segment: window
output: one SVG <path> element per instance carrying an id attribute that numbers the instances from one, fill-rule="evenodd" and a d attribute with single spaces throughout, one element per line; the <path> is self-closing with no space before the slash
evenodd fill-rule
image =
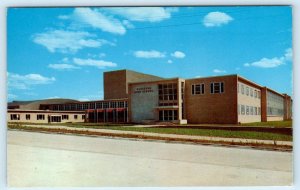
<path id="1" fill-rule="evenodd" d="M 78 115 L 74 115 L 74 119 L 77 120 L 78 119 Z"/>
<path id="2" fill-rule="evenodd" d="M 241 105 L 241 114 L 244 115 L 245 115 L 245 106 L 243 105 Z"/>
<path id="3" fill-rule="evenodd" d="M 67 115 L 62 115 L 62 120 L 69 120 L 69 116 Z"/>
<path id="4" fill-rule="evenodd" d="M 111 108 L 116 108 L 116 102 L 111 102 Z"/>
<path id="5" fill-rule="evenodd" d="M 246 87 L 246 95 L 249 96 L 249 87 Z"/>
<path id="6" fill-rule="evenodd" d="M 253 115 L 253 106 L 251 106 L 250 109 L 250 115 Z"/>
<path id="7" fill-rule="evenodd" d="M 45 120 L 45 115 L 43 114 L 37 114 L 37 120 Z"/>
<path id="8" fill-rule="evenodd" d="M 167 84 L 160 84 L 158 85 L 159 89 L 159 98 L 160 102 L 162 100 L 177 100 L 177 83 L 169 83 Z"/>
<path id="9" fill-rule="evenodd" d="M 11 114 L 10 116 L 11 120 L 20 120 L 20 114 Z"/>
<path id="10" fill-rule="evenodd" d="M 25 118 L 26 116 L 26 120 L 30 120 L 30 114 L 26 114 Z"/>
<path id="11" fill-rule="evenodd" d="M 82 115 L 82 120 L 85 120 L 85 115 Z"/>
<path id="12" fill-rule="evenodd" d="M 224 91 L 224 83 L 223 82 L 219 82 L 217 83 L 211 83 L 211 92 L 212 94 L 217 93 L 223 93 Z"/>
<path id="13" fill-rule="evenodd" d="M 95 103 L 91 102 L 93 103 L 89 103 L 89 109 L 95 109 Z"/>
<path id="14" fill-rule="evenodd" d="M 124 102 L 119 102 L 119 107 L 122 108 L 124 107 Z"/>
<path id="15" fill-rule="evenodd" d="M 257 90 L 254 90 L 254 97 L 257 98 Z"/>
<path id="16" fill-rule="evenodd" d="M 193 84 L 192 87 L 192 95 L 199 94 L 204 94 L 204 84 Z"/>
<path id="17" fill-rule="evenodd" d="M 103 108 L 103 103 L 101 102 L 97 102 L 96 104 L 96 108 L 98 109 L 101 108 L 99 109 Z"/>
<path id="18" fill-rule="evenodd" d="M 109 106 L 108 102 L 104 102 L 103 104 L 103 108 L 108 108 Z"/>
<path id="19" fill-rule="evenodd" d="M 241 93 L 244 94 L 244 85 L 242 83 L 241 88 Z"/>
<path id="20" fill-rule="evenodd" d="M 254 115 L 258 115 L 258 112 L 256 111 L 258 111 L 256 106 L 254 110 Z"/>
<path id="21" fill-rule="evenodd" d="M 178 120 L 178 110 L 160 110 L 159 113 L 159 120 L 163 121 L 167 121 Z"/>
<path id="22" fill-rule="evenodd" d="M 250 92 L 250 96 L 253 97 L 253 89 L 251 87 Z"/>
<path id="23" fill-rule="evenodd" d="M 246 115 L 249 115 L 249 106 L 246 106 Z"/>

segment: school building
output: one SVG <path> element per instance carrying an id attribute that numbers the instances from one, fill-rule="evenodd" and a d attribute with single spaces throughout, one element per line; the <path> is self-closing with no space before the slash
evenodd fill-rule
<path id="1" fill-rule="evenodd" d="M 292 98 L 286 94 L 282 94 L 264 86 L 255 83 L 238 75 L 230 75 L 188 79 L 176 78 L 164 78 L 128 70 L 118 70 L 116 71 L 104 72 L 104 100 L 79 102 L 80 101 L 63 99 L 50 102 L 46 100 L 38 102 L 34 101 L 29 104 L 37 105 L 35 112 L 40 111 L 42 115 L 46 110 L 55 116 L 73 114 L 67 117 L 73 120 L 59 119 L 56 121 L 51 120 L 51 115 L 46 116 L 45 122 L 89 122 L 132 123 L 154 123 L 169 122 L 181 124 L 233 124 L 253 122 L 270 121 L 288 120 L 292 118 Z M 28 121 L 23 115 L 30 114 L 30 109 L 18 102 L 12 102 L 8 104 L 8 116 L 7 118 L 9 122 L 36 122 L 36 120 Z M 85 113 L 84 119 L 80 120 L 74 120 L 74 113 L 79 114 Z M 17 114 L 17 116 L 11 117 L 12 114 Z"/>

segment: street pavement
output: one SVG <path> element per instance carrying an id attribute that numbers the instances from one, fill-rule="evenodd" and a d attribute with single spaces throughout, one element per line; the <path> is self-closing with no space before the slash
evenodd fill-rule
<path id="1" fill-rule="evenodd" d="M 168 143 L 156 141 L 148 141 L 129 139 L 102 137 L 93 137 L 33 132 L 11 131 L 7 132 L 8 145 L 7 149 L 8 159 L 8 186 L 13 187 L 67 187 L 126 186 L 195 186 L 269 186 L 291 185 L 293 180 L 292 173 L 292 160 L 293 156 L 291 152 L 286 152 L 258 150 L 247 148 L 235 148 L 189 144 Z"/>

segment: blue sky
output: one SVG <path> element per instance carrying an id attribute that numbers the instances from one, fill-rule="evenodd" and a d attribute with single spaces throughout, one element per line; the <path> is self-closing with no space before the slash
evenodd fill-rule
<path id="1" fill-rule="evenodd" d="M 17 100 L 29 100 L 49 98 L 68 98 L 82 100 L 95 100 L 103 98 L 103 72 L 120 69 L 128 69 L 164 77 L 175 77 L 190 78 L 234 74 L 238 74 L 257 83 L 271 88 L 279 92 L 292 95 L 292 9 L 288 6 L 258 6 L 244 7 L 239 6 L 235 7 L 160 7 L 102 8 L 90 7 L 82 8 L 9 8 L 7 15 L 7 54 L 8 101 Z"/>

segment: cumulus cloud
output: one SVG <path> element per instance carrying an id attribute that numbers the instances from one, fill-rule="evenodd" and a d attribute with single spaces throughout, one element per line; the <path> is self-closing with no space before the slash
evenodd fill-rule
<path id="1" fill-rule="evenodd" d="M 282 65 L 287 63 L 286 62 L 293 60 L 292 59 L 292 50 L 293 49 L 289 48 L 285 50 L 285 54 L 284 55 L 280 57 L 268 58 L 263 58 L 257 61 L 255 61 L 251 63 L 245 63 L 244 66 L 247 67 L 254 66 L 252 67 L 269 68 L 274 68 Z"/>
<path id="2" fill-rule="evenodd" d="M 102 69 L 108 67 L 116 67 L 117 65 L 117 64 L 112 62 L 100 60 L 91 59 L 87 59 L 73 58 L 73 60 L 74 64 L 82 66 L 92 66 Z"/>
<path id="3" fill-rule="evenodd" d="M 53 77 L 46 77 L 39 74 L 33 74 L 21 75 L 13 73 L 7 73 L 7 75 L 8 87 L 11 89 L 29 89 L 31 86 L 40 85 L 53 83 L 56 79 Z"/>
<path id="4" fill-rule="evenodd" d="M 216 27 L 221 26 L 227 24 L 232 21 L 233 21 L 233 18 L 227 14 L 222 12 L 210 12 L 204 17 L 203 22 L 204 26 L 209 27 Z"/>
<path id="5" fill-rule="evenodd" d="M 184 53 L 180 51 L 176 51 L 170 55 L 176 58 L 184 58 L 185 57 L 185 53 Z"/>
<path id="6" fill-rule="evenodd" d="M 49 64 L 48 67 L 56 70 L 69 70 L 78 69 L 80 68 L 70 64 Z"/>
<path id="7" fill-rule="evenodd" d="M 177 8 L 173 8 L 153 7 L 127 7 L 125 8 L 109 8 L 108 10 L 113 13 L 126 18 L 127 19 L 131 21 L 146 22 L 158 22 L 171 18 L 171 13 L 174 12 L 178 11 L 178 9 Z"/>
<path id="8" fill-rule="evenodd" d="M 163 58 L 165 57 L 165 53 L 154 50 L 147 51 L 143 51 L 139 50 L 141 51 L 136 51 L 134 52 L 134 56 L 138 58 Z"/>
<path id="9" fill-rule="evenodd" d="M 168 61 L 166 62 L 170 64 L 174 62 L 172 60 L 168 60 Z"/>
<path id="10" fill-rule="evenodd" d="M 226 73 L 227 71 L 226 70 L 214 69 L 213 72 L 216 73 Z"/>
<path id="11" fill-rule="evenodd" d="M 70 52 L 74 53 L 83 48 L 89 47 L 90 48 L 97 48 L 105 44 L 114 45 L 114 43 L 112 43 L 106 40 L 94 38 L 97 36 L 91 34 L 87 32 L 76 31 L 54 30 L 50 31 L 49 31 L 42 33 L 40 33 L 33 35 L 33 41 L 38 44 L 46 47 L 51 53 L 58 51 L 63 53 L 67 53 Z"/>
<path id="12" fill-rule="evenodd" d="M 114 18 L 112 15 L 108 15 L 102 12 L 101 13 L 101 9 L 81 8 L 76 8 L 72 16 L 73 20 L 77 21 L 83 25 L 89 26 L 94 28 L 102 30 L 102 31 L 122 35 L 126 33 L 126 29 L 123 25 L 119 20 Z"/>
<path id="13" fill-rule="evenodd" d="M 64 20 L 72 20 L 72 27 L 90 27 L 104 31 L 102 32 L 107 32 L 119 35 L 123 35 L 126 33 L 126 29 L 130 29 L 134 28 L 133 22 L 159 22 L 171 18 L 172 13 L 179 10 L 176 8 L 150 7 L 128 7 L 126 8 L 75 8 L 73 13 L 69 15 L 62 15 L 58 16 L 59 19 Z"/>

